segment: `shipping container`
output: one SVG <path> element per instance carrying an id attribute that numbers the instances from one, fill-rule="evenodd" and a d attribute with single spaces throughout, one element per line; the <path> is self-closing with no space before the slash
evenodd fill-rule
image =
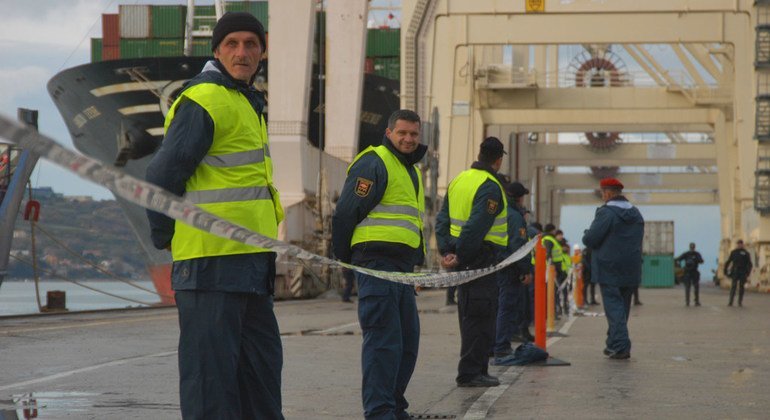
<path id="1" fill-rule="evenodd" d="M 121 38 L 137 38 L 146 39 L 151 37 L 151 6 L 145 5 L 119 5 L 120 23 L 119 21 Z"/>
<path id="2" fill-rule="evenodd" d="M 102 46 L 102 61 L 112 60 L 116 60 L 121 58 L 120 51 L 120 45 L 116 45 L 112 46 Z"/>
<path id="3" fill-rule="evenodd" d="M 106 46 L 118 46 L 120 38 L 120 19 L 118 14 L 102 14 L 102 33 L 103 39 L 102 44 Z"/>
<path id="4" fill-rule="evenodd" d="M 643 248 L 643 254 L 652 255 L 674 254 L 674 221 L 645 221 Z"/>
<path id="5" fill-rule="evenodd" d="M 101 38 L 91 38 L 91 62 L 97 62 L 102 61 L 102 48 L 103 42 Z"/>
<path id="6" fill-rule="evenodd" d="M 120 45 L 120 58 L 162 57 L 166 57 L 183 56 L 184 39 L 122 39 Z"/>
<path id="7" fill-rule="evenodd" d="M 152 6 L 151 11 L 151 30 L 153 38 L 182 38 L 185 36 L 186 6 L 178 5 L 168 5 L 166 6 Z"/>
<path id="8" fill-rule="evenodd" d="M 193 38 L 193 43 L 192 56 L 214 57 L 211 49 L 211 38 Z"/>
<path id="9" fill-rule="evenodd" d="M 374 59 L 370 57 L 369 57 L 365 59 L 364 68 L 364 73 L 369 74 L 375 73 L 375 68 Z"/>
<path id="10" fill-rule="evenodd" d="M 647 288 L 652 288 L 673 287 L 675 283 L 674 258 L 670 253 L 663 255 L 643 255 L 642 280 L 641 286 Z"/>
<path id="11" fill-rule="evenodd" d="M 374 74 L 387 78 L 395 80 L 400 80 L 400 57 L 379 57 L 374 59 Z"/>
<path id="12" fill-rule="evenodd" d="M 388 57 L 399 56 L 400 52 L 400 29 L 396 28 L 397 29 L 370 29 L 367 31 L 366 48 L 366 57 Z"/>
<path id="13" fill-rule="evenodd" d="M 195 31 L 207 30 L 212 31 L 216 23 L 215 9 L 213 5 L 209 5 L 205 6 L 195 6 L 194 18 L 193 27 Z"/>
<path id="14" fill-rule="evenodd" d="M 263 25 L 266 31 L 268 31 L 268 1 L 241 1 L 239 2 L 227 2 L 225 8 L 226 11 L 239 12 L 248 12 L 255 16 Z"/>

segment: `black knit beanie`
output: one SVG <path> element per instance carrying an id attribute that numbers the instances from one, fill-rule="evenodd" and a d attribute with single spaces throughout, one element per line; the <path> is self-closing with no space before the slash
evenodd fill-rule
<path id="1" fill-rule="evenodd" d="M 262 23 L 251 14 L 247 12 L 226 12 L 218 21 L 213 31 L 212 42 L 212 51 L 214 51 L 222 40 L 229 34 L 233 32 L 243 31 L 247 31 L 255 33 L 260 41 L 264 53 L 266 49 L 266 40 L 265 31 Z"/>

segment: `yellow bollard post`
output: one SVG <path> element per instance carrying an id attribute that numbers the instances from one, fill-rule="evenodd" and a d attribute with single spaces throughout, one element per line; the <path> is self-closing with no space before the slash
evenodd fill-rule
<path id="1" fill-rule="evenodd" d="M 555 331 L 555 269 L 553 265 L 549 263 L 547 270 L 547 331 L 551 332 Z"/>

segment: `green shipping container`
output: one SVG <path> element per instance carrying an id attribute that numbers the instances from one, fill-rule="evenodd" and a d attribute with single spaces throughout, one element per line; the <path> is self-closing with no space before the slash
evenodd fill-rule
<path id="1" fill-rule="evenodd" d="M 153 38 L 183 38 L 185 34 L 186 6 L 176 5 L 167 5 L 165 6 L 152 6 L 151 11 L 151 32 Z"/>
<path id="2" fill-rule="evenodd" d="M 193 38 L 193 46 L 192 55 L 194 56 L 213 57 L 213 54 L 211 50 L 211 42 L 210 38 Z"/>
<path id="3" fill-rule="evenodd" d="M 675 283 L 674 268 L 674 255 L 643 255 L 642 276 L 642 281 L 641 286 L 647 288 L 654 288 L 673 287 Z"/>
<path id="4" fill-rule="evenodd" d="M 395 80 L 400 80 L 400 57 L 380 57 L 374 59 L 374 74 L 383 77 Z"/>
<path id="5" fill-rule="evenodd" d="M 399 56 L 400 52 L 400 29 L 369 29 L 367 33 L 366 46 L 366 57 L 384 57 Z"/>
<path id="6" fill-rule="evenodd" d="M 239 2 L 227 2 L 225 8 L 226 11 L 239 12 L 248 12 L 255 16 L 263 25 L 266 31 L 268 31 L 268 1 L 241 1 Z"/>
<path id="7" fill-rule="evenodd" d="M 213 29 L 216 23 L 216 18 L 215 9 L 213 5 L 209 5 L 207 6 L 195 6 L 195 11 L 194 13 L 196 17 L 194 20 L 194 30 L 200 30 L 204 27 L 208 27 L 208 29 L 213 31 Z"/>
<path id="8" fill-rule="evenodd" d="M 98 62 L 102 61 L 102 38 L 91 38 L 91 62 Z"/>
<path id="9" fill-rule="evenodd" d="M 161 57 L 171 57 L 183 55 L 183 47 L 184 43 L 183 39 L 121 39 L 120 44 L 120 54 L 121 58 Z"/>

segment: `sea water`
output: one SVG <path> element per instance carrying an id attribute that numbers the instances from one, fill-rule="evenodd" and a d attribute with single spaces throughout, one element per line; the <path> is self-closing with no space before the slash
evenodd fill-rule
<path id="1" fill-rule="evenodd" d="M 41 305 L 46 306 L 46 291 L 60 290 L 66 292 L 66 306 L 69 311 L 76 311 L 136 307 L 142 307 L 147 305 L 121 299 L 96 292 L 66 281 L 41 279 L 39 285 Z M 35 285 L 34 280 L 5 280 L 0 287 L 0 316 L 39 313 L 36 300 Z M 93 288 L 108 292 L 118 296 L 150 304 L 156 304 L 161 301 L 158 295 L 131 286 L 123 282 L 114 280 L 84 280 L 78 282 Z M 155 290 L 153 284 L 150 280 L 139 280 L 131 282 L 150 290 Z"/>

